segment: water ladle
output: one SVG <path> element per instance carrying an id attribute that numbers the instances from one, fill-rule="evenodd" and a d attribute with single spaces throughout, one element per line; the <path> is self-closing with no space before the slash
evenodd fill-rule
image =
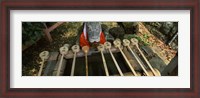
<path id="1" fill-rule="evenodd" d="M 38 74 L 38 76 L 41 76 L 44 64 L 44 63 L 49 57 L 49 52 L 48 51 L 44 51 L 40 53 L 39 56 L 42 60 Z"/>
<path id="2" fill-rule="evenodd" d="M 68 47 L 66 46 L 64 46 L 59 49 L 60 51 L 61 57 L 58 68 L 56 75 L 57 76 L 61 75 L 60 74 L 61 69 L 62 65 L 62 63 L 64 55 L 66 55 L 68 52 Z"/>
<path id="3" fill-rule="evenodd" d="M 155 68 L 152 67 L 152 65 L 149 62 L 144 55 L 140 49 L 138 45 L 138 40 L 136 38 L 131 38 L 132 45 L 135 45 L 139 51 L 145 61 L 152 72 L 156 76 L 160 76 L 160 74 L 159 74 L 160 72 L 158 71 L 157 73 L 156 71 L 154 70 Z M 159 73 L 158 72 L 159 72 Z"/>
<path id="4" fill-rule="evenodd" d="M 101 44 L 97 47 L 98 51 L 100 51 L 102 58 L 105 72 L 106 76 L 109 76 L 109 73 L 106 62 L 103 52 L 104 50 L 104 46 L 105 45 Z"/>
<path id="5" fill-rule="evenodd" d="M 123 52 L 121 48 L 121 41 L 119 40 L 114 40 L 113 44 L 114 44 L 115 47 L 119 49 L 122 55 L 129 67 L 131 71 L 134 75 L 134 76 L 138 76 L 136 72 L 132 66 L 131 65 L 127 58 Z"/>
<path id="6" fill-rule="evenodd" d="M 76 59 L 76 55 L 78 51 L 79 53 L 80 49 L 79 45 L 74 45 L 73 47 L 72 45 L 72 50 L 74 53 L 73 61 L 71 70 L 71 74 L 69 75 L 74 76 L 75 65 Z"/>
<path id="7" fill-rule="evenodd" d="M 88 60 L 87 55 L 89 51 L 89 46 L 84 46 L 83 45 L 82 50 L 85 54 L 85 60 L 86 72 L 86 76 L 88 76 Z"/>
<path id="8" fill-rule="evenodd" d="M 146 69 L 145 69 L 143 65 L 139 59 L 130 47 L 129 44 L 130 46 L 130 41 L 127 39 L 123 39 L 123 45 L 129 49 L 129 52 L 130 50 L 133 56 L 134 56 L 136 60 L 139 64 L 143 70 L 146 74 L 148 76 L 150 76 Z"/>
<path id="9" fill-rule="evenodd" d="M 116 67 L 120 75 L 120 76 L 124 76 L 115 58 L 113 54 L 110 49 L 111 47 L 111 43 L 109 42 L 105 42 L 104 44 L 105 50 L 106 48 L 109 52 L 112 58 L 112 60 L 113 60 Z"/>

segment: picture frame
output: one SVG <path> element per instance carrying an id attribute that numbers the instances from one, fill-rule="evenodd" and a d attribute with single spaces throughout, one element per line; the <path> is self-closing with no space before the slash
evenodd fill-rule
<path id="1" fill-rule="evenodd" d="M 5 0 L 1 2 L 1 34 L 0 38 L 1 48 L 0 47 L 1 54 L 1 59 L 0 66 L 1 64 L 0 79 L 0 97 L 6 98 L 10 98 L 10 97 L 14 98 L 39 97 L 95 97 L 113 97 L 117 98 L 119 97 L 150 98 L 167 98 L 171 97 L 176 98 L 199 98 L 200 96 L 199 92 L 200 88 L 199 79 L 199 43 L 198 39 L 200 30 L 199 28 L 200 20 L 199 22 L 200 12 L 200 5 L 199 0 L 175 0 L 171 1 L 165 0 L 159 1 L 161 0 L 155 0 L 151 1 L 145 0 L 112 0 L 109 1 L 105 0 L 95 0 L 97 1 L 87 0 L 83 1 L 79 0 L 68 0 L 64 1 L 62 0 L 58 1 L 52 0 L 48 1 L 44 0 L 31 0 L 27 1 L 19 0 Z M 190 35 L 190 58 L 191 62 L 190 66 L 190 88 L 10 88 L 10 36 L 13 34 L 10 34 L 10 10 L 190 10 L 190 26 L 191 30 Z"/>

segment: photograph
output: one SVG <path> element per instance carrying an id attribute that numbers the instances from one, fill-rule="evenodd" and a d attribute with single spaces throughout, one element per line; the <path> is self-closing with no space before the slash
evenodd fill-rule
<path id="1" fill-rule="evenodd" d="M 200 84 L 199 59 L 200 55 L 199 51 L 200 46 L 199 41 L 200 23 L 199 19 L 200 15 L 200 0 L 119 0 L 35 0 L 2 0 L 0 8 L 1 13 L 0 40 L 0 51 L 1 56 L 0 67 L 0 98 L 200 98 Z"/>
<path id="2" fill-rule="evenodd" d="M 178 29 L 179 21 L 110 21 L 64 21 L 51 21 L 47 22 L 39 21 L 22 21 L 22 32 L 21 30 L 22 38 L 22 49 L 22 76 L 67 76 L 65 77 L 74 76 L 117 76 L 115 77 L 122 76 L 142 76 L 179 76 L 178 71 Z"/>

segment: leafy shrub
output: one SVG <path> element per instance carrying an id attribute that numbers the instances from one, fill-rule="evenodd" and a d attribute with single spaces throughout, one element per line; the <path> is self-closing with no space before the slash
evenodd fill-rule
<path id="1" fill-rule="evenodd" d="M 37 40 L 41 38 L 43 36 L 43 32 L 44 26 L 41 22 L 22 22 L 22 44 L 24 45 L 28 45 L 35 44 Z"/>

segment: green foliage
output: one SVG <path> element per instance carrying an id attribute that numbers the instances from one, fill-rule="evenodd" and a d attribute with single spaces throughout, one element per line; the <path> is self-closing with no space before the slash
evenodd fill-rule
<path id="1" fill-rule="evenodd" d="M 134 37 L 135 37 L 135 34 L 126 34 L 124 37 L 124 38 L 129 40 Z"/>
<path id="2" fill-rule="evenodd" d="M 144 34 L 143 37 L 135 35 L 135 34 L 131 35 L 130 35 L 126 38 L 128 39 L 135 38 L 140 42 L 144 44 L 144 46 L 150 45 L 150 43 L 146 40 L 150 37 L 146 34 Z"/>
<path id="3" fill-rule="evenodd" d="M 22 44 L 25 45 L 35 44 L 37 40 L 41 38 L 43 34 L 44 25 L 40 22 L 22 22 Z"/>

